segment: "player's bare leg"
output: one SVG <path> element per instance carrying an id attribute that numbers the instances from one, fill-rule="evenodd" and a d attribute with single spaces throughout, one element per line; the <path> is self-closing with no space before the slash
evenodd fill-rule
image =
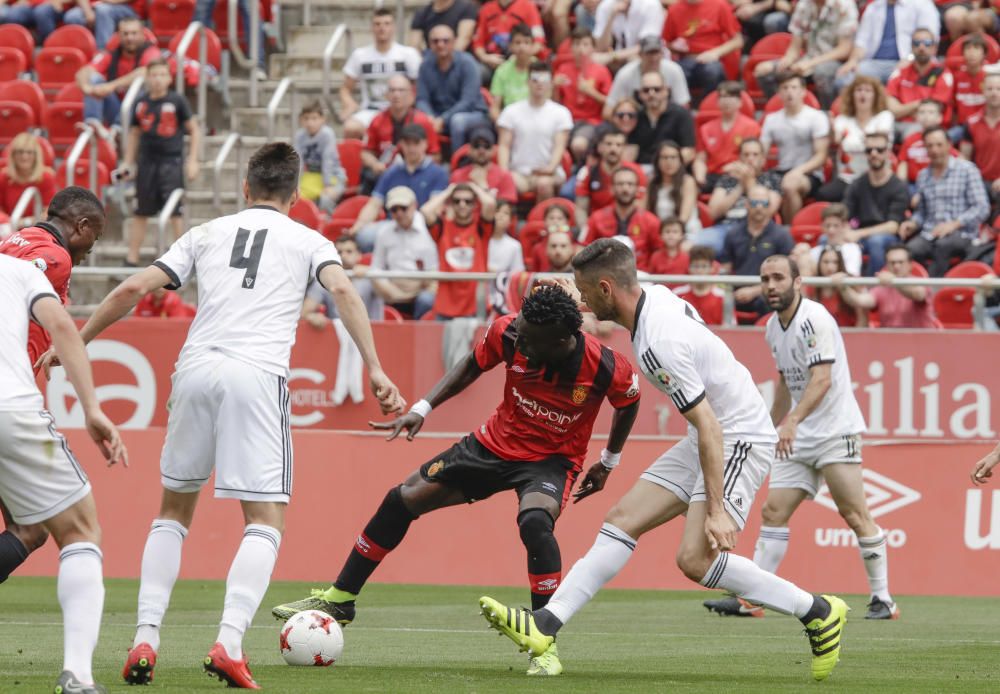
<path id="1" fill-rule="evenodd" d="M 31 553 L 42 546 L 48 538 L 48 533 L 42 524 L 20 525 L 14 521 L 5 505 L 0 500 L 0 512 L 5 523 L 5 531 L 0 534 L 0 583 L 4 582 L 28 557 Z"/>
<path id="2" fill-rule="evenodd" d="M 824 466 L 821 471 L 840 514 L 856 535 L 861 556 L 869 581 L 871 598 L 866 615 L 866 619 L 897 619 L 899 611 L 889 592 L 888 580 L 887 541 L 885 535 L 872 518 L 867 505 L 863 487 L 862 468 L 857 464 L 835 463 Z"/>
<path id="3" fill-rule="evenodd" d="M 102 554 L 99 547 L 101 535 L 93 496 L 89 494 L 77 503 L 43 523 L 61 551 L 57 587 L 58 598 L 63 612 L 64 638 L 64 657 L 63 672 L 58 681 L 65 691 L 95 692 L 92 670 L 92 656 L 98 640 L 104 600 Z"/>

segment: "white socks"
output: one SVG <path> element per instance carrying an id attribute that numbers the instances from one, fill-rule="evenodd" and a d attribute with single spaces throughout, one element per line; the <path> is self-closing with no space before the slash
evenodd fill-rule
<path id="1" fill-rule="evenodd" d="M 808 613 L 814 602 L 813 596 L 788 581 L 765 571 L 747 558 L 727 552 L 721 552 L 717 557 L 700 583 L 709 588 L 725 589 L 750 602 L 760 604 L 772 610 L 802 618 Z"/>
<path id="2" fill-rule="evenodd" d="M 865 538 L 857 537 L 860 552 L 870 584 L 871 595 L 875 596 L 884 602 L 891 603 L 892 601 L 888 588 L 888 579 L 887 544 L 885 533 L 880 530 L 878 535 Z"/>
<path id="3" fill-rule="evenodd" d="M 576 562 L 545 608 L 564 624 L 590 600 L 602 586 L 617 575 L 624 567 L 632 555 L 637 541 L 616 527 L 608 523 L 604 523 L 594 544 L 585 556 Z"/>
<path id="4" fill-rule="evenodd" d="M 141 569 L 141 579 L 138 602 L 137 630 L 132 647 L 146 642 L 156 651 L 159 647 L 159 629 L 169 602 L 172 590 L 179 573 L 183 543 L 188 531 L 180 522 L 166 519 L 155 519 L 152 524 L 143 553 Z"/>
<path id="5" fill-rule="evenodd" d="M 761 526 L 753 558 L 754 563 L 765 571 L 777 574 L 777 570 L 787 551 L 790 531 L 788 527 L 773 527 Z"/>
<path id="6" fill-rule="evenodd" d="M 58 598 L 63 612 L 64 634 L 64 660 L 63 669 L 72 672 L 79 681 L 85 684 L 93 684 L 92 657 L 98 640 L 105 593 L 102 572 L 102 553 L 97 545 L 87 542 L 77 542 L 65 546 L 61 551 L 57 587 Z"/>
<path id="7" fill-rule="evenodd" d="M 243 540 L 231 566 L 228 576 L 224 608 L 217 641 L 221 643 L 230 657 L 236 659 L 242 658 L 242 639 L 266 592 L 276 560 L 281 540 L 281 533 L 275 528 L 259 524 L 248 524 L 245 529 Z"/>

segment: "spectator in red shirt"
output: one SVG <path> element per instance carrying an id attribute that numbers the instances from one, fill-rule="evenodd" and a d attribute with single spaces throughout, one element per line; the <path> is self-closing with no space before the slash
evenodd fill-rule
<path id="1" fill-rule="evenodd" d="M 84 118 L 104 134 L 102 125 L 110 125 L 118 120 L 121 107 L 121 101 L 130 85 L 138 78 L 145 76 L 145 66 L 151 61 L 162 56 L 156 44 L 148 42 L 144 34 L 142 21 L 137 18 L 125 18 L 118 24 L 119 46 L 111 51 L 103 51 L 95 55 L 91 62 L 76 73 L 76 83 L 84 95 Z"/>
<path id="2" fill-rule="evenodd" d="M 638 176 L 632 169 L 620 168 L 613 174 L 612 185 L 615 203 L 593 213 L 589 217 L 584 245 L 588 245 L 597 239 L 608 237 L 623 237 L 635 252 L 637 268 L 643 271 L 648 271 L 652 253 L 662 245 L 659 236 L 660 223 L 656 215 L 645 209 L 637 197 L 639 182 Z"/>
<path id="3" fill-rule="evenodd" d="M 878 310 L 880 327 L 893 328 L 937 328 L 937 323 L 933 312 L 930 289 L 923 286 L 893 286 L 892 281 L 896 278 L 912 277 L 912 259 L 909 249 L 902 244 L 888 248 L 886 255 L 886 268 L 877 274 L 881 284 L 870 292 L 859 291 L 841 283 L 847 275 L 841 272 L 830 278 L 850 306 L 867 310 Z"/>
<path id="4" fill-rule="evenodd" d="M 472 181 L 489 192 L 495 199 L 517 204 L 517 189 L 511 173 L 496 164 L 496 138 L 491 128 L 484 126 L 480 126 L 470 131 L 469 142 L 469 164 L 451 171 L 450 183 L 460 183 Z"/>
<path id="5" fill-rule="evenodd" d="M 912 36 L 913 61 L 894 71 L 887 84 L 888 106 L 898 124 L 903 124 L 901 129 L 906 136 L 920 127 L 914 122 L 914 116 L 922 99 L 934 99 L 945 106 L 944 123 L 951 122 L 951 108 L 954 86 L 954 79 L 951 73 L 936 57 L 938 41 L 928 29 L 917 29 Z"/>
<path id="6" fill-rule="evenodd" d="M 17 134 L 6 149 L 9 157 L 4 170 L 0 175 L 0 207 L 8 215 L 12 213 L 23 192 L 30 187 L 36 187 L 41 195 L 43 207 L 42 215 L 44 219 L 46 209 L 56 192 L 55 174 L 45 164 L 43 152 L 36 136 L 28 132 Z M 27 208 L 33 213 L 34 207 Z"/>
<path id="7" fill-rule="evenodd" d="M 185 317 L 191 317 L 195 315 L 195 308 L 183 301 L 177 293 L 163 288 L 158 288 L 144 296 L 135 307 L 135 316 L 140 317 L 172 318 Z"/>
<path id="8" fill-rule="evenodd" d="M 962 46 L 962 54 L 964 62 L 953 75 L 955 81 L 954 100 L 956 127 L 948 133 L 955 136 L 952 142 L 957 142 L 961 137 L 963 125 L 968 123 L 970 117 L 982 109 L 985 102 L 983 91 L 983 82 L 986 74 L 983 69 L 985 65 L 987 48 L 984 40 L 979 34 L 972 34 L 966 38 Z"/>
<path id="9" fill-rule="evenodd" d="M 539 271 L 547 265 L 547 245 L 548 237 L 554 234 L 568 233 L 571 239 L 578 238 L 577 230 L 572 227 L 570 218 L 566 210 L 560 205 L 551 205 L 546 209 L 543 222 L 543 227 L 539 232 L 525 235 L 522 231 L 521 241 L 525 256 L 526 267 L 530 270 Z"/>
<path id="10" fill-rule="evenodd" d="M 989 189 L 991 201 L 995 210 L 1000 197 L 1000 74 L 992 73 L 987 75 L 982 85 L 985 100 L 983 109 L 969 119 L 965 126 L 965 136 L 962 145 L 962 156 L 972 160 L 980 170 L 984 181 Z"/>
<path id="11" fill-rule="evenodd" d="M 478 17 L 476 31 L 472 44 L 475 57 L 493 71 L 504 62 L 508 54 L 512 28 L 519 23 L 524 23 L 530 27 L 537 46 L 536 57 L 543 60 L 549 52 L 546 44 L 544 28 L 538 8 L 533 0 L 490 0 L 482 5 Z"/>
<path id="12" fill-rule="evenodd" d="M 721 325 L 723 321 L 723 312 L 724 292 L 713 284 L 709 282 L 692 282 L 674 289 L 675 294 L 686 301 L 694 307 L 705 322 L 710 325 Z M 706 246 L 693 246 L 688 253 L 689 262 L 687 270 L 688 274 L 705 276 L 714 274 L 714 266 L 715 255 L 713 250 Z"/>
<path id="13" fill-rule="evenodd" d="M 740 146 L 744 140 L 760 138 L 760 124 L 740 111 L 742 90 L 740 82 L 726 81 L 719 85 L 718 92 L 719 117 L 704 123 L 697 131 L 697 153 L 691 169 L 696 181 L 703 190 L 710 191 L 725 172 L 725 168 L 728 164 L 738 161 Z"/>
<path id="14" fill-rule="evenodd" d="M 388 78 L 386 91 L 389 106 L 374 117 L 367 129 L 365 149 L 361 153 L 362 163 L 375 180 L 385 172 L 397 153 L 396 147 L 402 128 L 409 124 L 419 125 L 427 134 L 427 154 L 438 161 L 440 152 L 438 135 L 429 117 L 414 107 L 416 96 L 413 82 L 404 74 L 397 74 Z"/>
<path id="15" fill-rule="evenodd" d="M 572 33 L 571 47 L 573 60 L 565 62 L 557 69 L 553 80 L 557 91 L 557 100 L 569 109 L 575 124 L 570 136 L 570 149 L 576 160 L 581 160 L 585 155 L 595 132 L 595 126 L 602 122 L 602 110 L 612 83 L 612 77 L 608 68 L 592 61 L 595 44 L 593 36 L 586 28 L 578 27 Z"/>
<path id="16" fill-rule="evenodd" d="M 649 272 L 655 275 L 665 275 L 688 274 L 689 255 L 681 249 L 685 236 L 683 223 L 676 217 L 671 216 L 664 219 L 661 225 L 660 236 L 663 246 L 653 253 L 650 259 Z M 678 286 L 675 284 L 668 284 L 667 286 Z"/>
<path id="17" fill-rule="evenodd" d="M 703 95 L 715 90 L 726 77 L 723 63 L 737 69 L 743 38 L 740 25 L 730 4 L 724 0 L 684 0 L 671 5 L 663 29 L 663 37 L 671 50 L 680 57 L 678 61 L 684 72 L 689 86 L 700 88 Z"/>
<path id="18" fill-rule="evenodd" d="M 486 190 L 471 182 L 450 185 L 446 190 L 434 196 L 420 209 L 431 235 L 438 245 L 440 272 L 486 272 L 488 245 L 497 202 Z M 444 320 L 475 315 L 477 282 L 473 281 L 439 282 L 434 308 L 437 317 Z"/>
<path id="19" fill-rule="evenodd" d="M 599 127 L 596 136 L 595 152 L 597 161 L 589 166 L 582 167 L 577 173 L 575 191 L 576 224 L 580 227 L 585 227 L 590 214 L 613 203 L 614 199 L 612 192 L 612 175 L 620 167 L 630 168 L 637 173 L 640 183 L 640 198 L 645 194 L 646 177 L 640 166 L 632 162 L 623 161 L 623 155 L 627 144 L 626 135 L 613 125 Z"/>

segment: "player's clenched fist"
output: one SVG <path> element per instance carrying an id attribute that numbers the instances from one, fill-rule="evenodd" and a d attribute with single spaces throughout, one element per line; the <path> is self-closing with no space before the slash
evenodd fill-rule
<path id="1" fill-rule="evenodd" d="M 972 472 L 971 477 L 974 484 L 985 484 L 993 475 L 992 470 L 1000 461 L 1000 443 L 996 448 L 990 453 L 977 462 Z"/>
<path id="2" fill-rule="evenodd" d="M 377 370 L 370 373 L 370 382 L 372 391 L 378 401 L 383 414 L 389 414 L 402 411 L 406 404 L 397 387 L 388 377 L 384 372 Z"/>

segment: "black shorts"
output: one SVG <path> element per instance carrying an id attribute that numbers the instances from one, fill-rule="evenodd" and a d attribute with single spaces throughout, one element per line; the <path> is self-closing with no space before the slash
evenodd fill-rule
<path id="1" fill-rule="evenodd" d="M 814 172 L 807 175 L 807 178 L 810 184 L 810 189 L 804 197 L 811 198 L 815 197 L 816 194 L 819 189 L 824 183 L 823 179 L 821 174 Z M 776 172 L 782 177 L 783 177 L 787 174 L 789 170 L 777 170 Z"/>
<path id="2" fill-rule="evenodd" d="M 539 492 L 553 498 L 563 508 L 578 474 L 572 461 L 562 456 L 552 456 L 540 461 L 529 462 L 504 460 L 485 447 L 475 436 L 470 434 L 448 449 L 420 467 L 420 473 L 423 479 L 429 482 L 440 483 L 460 491 L 469 503 L 485 499 L 498 492 L 513 489 L 521 499 L 526 493 Z"/>
<path id="3" fill-rule="evenodd" d="M 136 179 L 136 208 L 135 215 L 143 217 L 153 217 L 159 215 L 173 190 L 184 186 L 182 158 L 163 158 L 152 161 L 139 161 Z M 182 212 L 182 205 L 178 205 L 172 216 L 180 216 Z"/>

